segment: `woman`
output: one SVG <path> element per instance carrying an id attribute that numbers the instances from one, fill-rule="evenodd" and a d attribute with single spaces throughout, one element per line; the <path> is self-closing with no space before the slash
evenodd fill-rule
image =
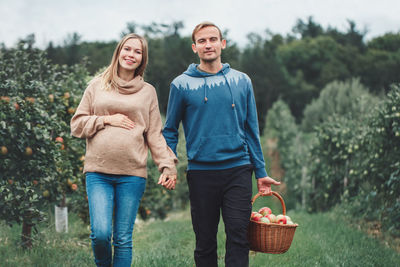
<path id="1" fill-rule="evenodd" d="M 136 34 L 128 34 L 119 43 L 114 52 L 111 63 L 105 71 L 93 79 L 89 84 L 78 107 L 76 112 L 71 120 L 71 132 L 73 136 L 86 139 L 86 151 L 84 169 L 89 206 L 92 245 L 96 266 L 131 266 L 132 254 L 132 233 L 139 204 L 145 188 L 147 173 L 147 159 L 149 147 L 153 158 L 161 174 L 158 183 L 169 189 L 174 189 L 176 181 L 176 170 L 175 165 L 177 160 L 173 152 L 169 149 L 161 132 L 162 125 L 155 88 L 144 81 L 143 76 L 148 60 L 147 42 L 144 38 Z M 111 252 L 111 236 L 113 237 L 114 257 Z"/>

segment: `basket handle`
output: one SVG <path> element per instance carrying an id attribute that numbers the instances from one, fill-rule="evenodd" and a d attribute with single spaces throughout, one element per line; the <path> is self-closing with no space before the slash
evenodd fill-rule
<path id="1" fill-rule="evenodd" d="M 286 207 L 283 199 L 280 194 L 274 191 L 271 191 L 271 195 L 273 195 L 279 199 L 281 203 L 282 207 L 282 214 L 285 215 L 286 215 Z M 251 202 L 252 205 L 259 196 L 262 196 L 261 193 L 257 193 L 253 198 Z"/>

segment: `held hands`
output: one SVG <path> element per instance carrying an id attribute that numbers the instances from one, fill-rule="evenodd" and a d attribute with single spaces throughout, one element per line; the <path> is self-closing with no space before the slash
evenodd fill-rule
<path id="1" fill-rule="evenodd" d="M 280 185 L 281 183 L 267 176 L 268 177 L 265 177 L 257 179 L 257 185 L 259 193 L 263 196 L 267 195 L 271 195 L 271 185 Z"/>
<path id="2" fill-rule="evenodd" d="M 107 125 L 124 128 L 130 130 L 134 128 L 135 124 L 135 123 L 126 116 L 122 114 L 116 114 L 112 115 L 106 116 L 104 118 L 104 124 Z"/>
<path id="3" fill-rule="evenodd" d="M 170 174 L 170 175 L 165 174 L 161 174 L 159 178 L 158 184 L 160 184 L 167 189 L 172 190 L 174 190 L 176 185 L 177 176 L 175 175 Z"/>

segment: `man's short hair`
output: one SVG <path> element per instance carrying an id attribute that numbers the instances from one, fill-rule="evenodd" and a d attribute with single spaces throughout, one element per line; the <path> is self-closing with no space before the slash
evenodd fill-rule
<path id="1" fill-rule="evenodd" d="M 220 29 L 220 28 L 213 23 L 208 21 L 204 21 L 196 26 L 195 27 L 192 33 L 192 39 L 193 43 L 196 43 L 195 36 L 196 33 L 202 29 L 206 27 L 213 27 L 217 28 L 218 31 L 220 36 L 219 36 L 221 40 L 223 39 L 221 30 Z"/>

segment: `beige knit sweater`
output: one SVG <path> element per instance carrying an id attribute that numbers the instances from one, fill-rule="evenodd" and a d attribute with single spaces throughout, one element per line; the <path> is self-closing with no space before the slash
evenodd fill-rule
<path id="1" fill-rule="evenodd" d="M 119 90 L 107 91 L 100 88 L 101 78 L 97 77 L 90 82 L 74 115 L 71 120 L 71 135 L 80 138 L 86 138 L 86 152 L 83 172 L 98 172 L 110 174 L 137 176 L 147 178 L 147 160 L 149 147 L 153 159 L 159 170 L 165 174 L 176 174 L 177 157 L 167 145 L 162 133 L 162 124 L 155 87 L 143 81 L 142 77 L 138 76 L 128 82 L 119 78 L 115 79 Z M 129 117 L 135 124 L 134 128 L 130 130 L 109 125 L 104 125 L 104 116 L 116 114 L 120 113 Z"/>

